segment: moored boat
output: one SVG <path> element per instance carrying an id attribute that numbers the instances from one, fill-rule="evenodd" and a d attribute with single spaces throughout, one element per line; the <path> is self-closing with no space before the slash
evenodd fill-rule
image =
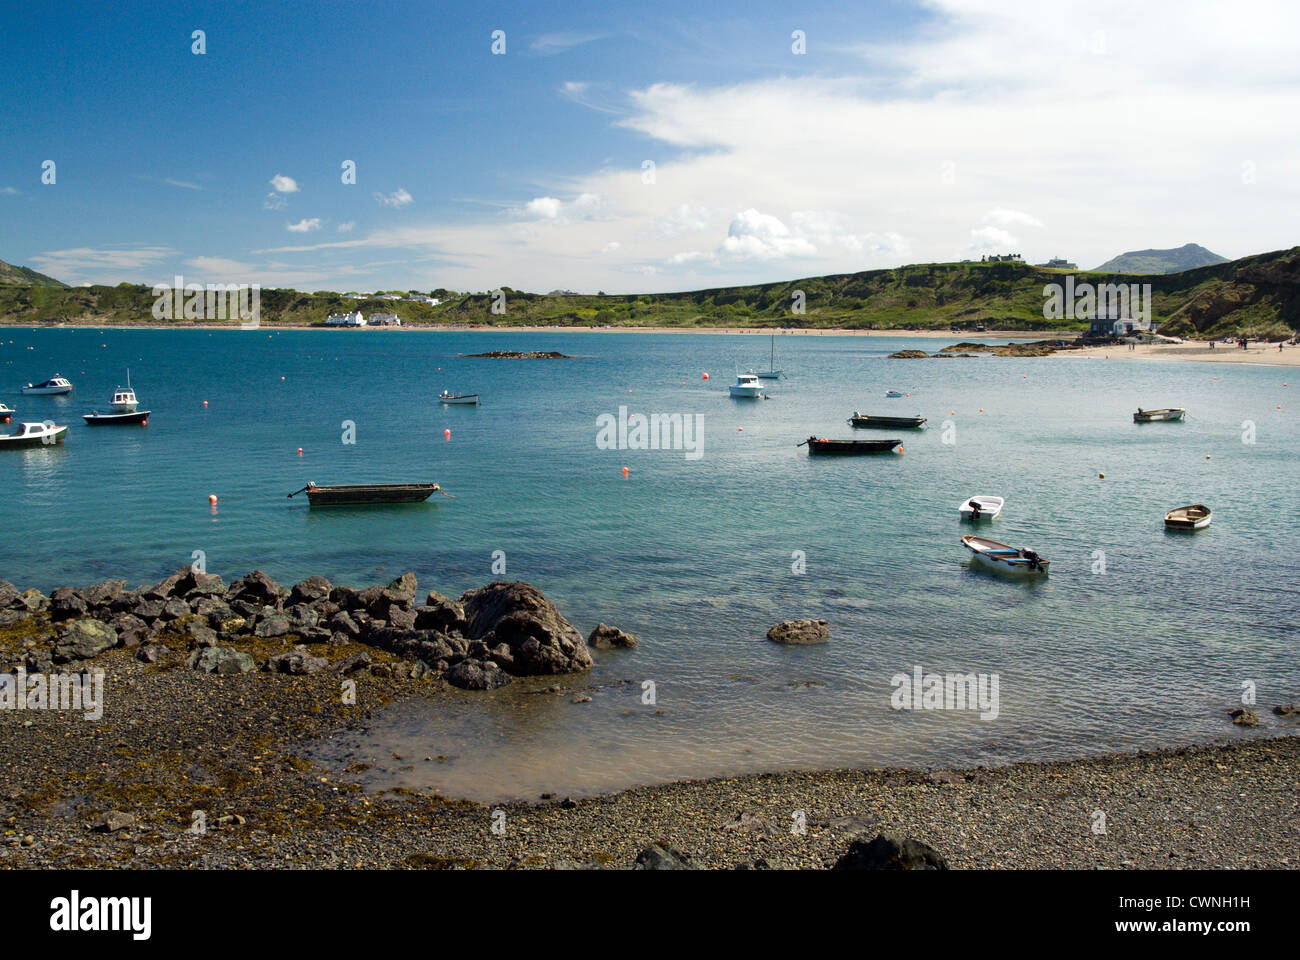
<path id="1" fill-rule="evenodd" d="M 737 374 L 737 382 L 729 387 L 730 394 L 733 398 L 752 399 L 760 399 L 764 397 L 764 389 L 757 375 L 751 372 Z"/>
<path id="2" fill-rule="evenodd" d="M 1165 421 L 1180 421 L 1184 419 L 1186 412 L 1185 408 L 1165 408 L 1146 410 L 1139 408 L 1133 415 L 1133 422 L 1138 423 Z"/>
<path id="3" fill-rule="evenodd" d="M 439 401 L 444 404 L 454 404 L 479 405 L 479 394 L 452 394 L 448 391 L 444 390 L 438 397 Z"/>
<path id="4" fill-rule="evenodd" d="M 767 371 L 758 371 L 754 374 L 761 379 L 780 379 L 783 374 L 783 370 L 775 367 L 775 331 L 772 335 L 769 368 Z"/>
<path id="5" fill-rule="evenodd" d="M 71 382 L 57 373 L 54 377 L 40 383 L 29 383 L 20 389 L 22 394 L 29 395 L 57 395 L 71 393 L 73 389 Z"/>
<path id="6" fill-rule="evenodd" d="M 151 411 L 139 411 L 137 397 L 130 383 L 130 376 L 128 371 L 128 386 L 124 388 L 119 387 L 114 391 L 111 402 L 111 413 L 101 414 L 96 410 L 82 416 L 89 426 L 110 425 L 146 425 Z"/>
<path id="7" fill-rule="evenodd" d="M 901 453 L 902 439 L 876 440 L 834 440 L 812 436 L 796 446 L 807 446 L 810 455 L 850 455 L 891 452 L 897 447 Z"/>
<path id="8" fill-rule="evenodd" d="M 966 535 L 961 538 L 962 545 L 972 552 L 975 564 L 984 568 L 1011 575 L 1029 577 L 1048 576 L 1049 562 L 1032 550 L 1027 548 L 1018 549 L 990 539 L 971 535 Z"/>
<path id="9" fill-rule="evenodd" d="M 904 397 L 904 393 L 896 390 L 891 390 L 886 392 L 885 397 L 888 398 L 900 398 Z"/>
<path id="10" fill-rule="evenodd" d="M 0 435 L 0 448 L 16 448 L 55 445 L 64 443 L 69 427 L 50 423 L 24 422 L 15 433 Z"/>
<path id="11" fill-rule="evenodd" d="M 4 423 L 6 424 L 11 422 L 14 410 L 3 403 L 0 403 L 0 423 Z"/>
<path id="12" fill-rule="evenodd" d="M 322 486 L 309 482 L 305 487 L 287 496 L 291 498 L 297 494 L 305 492 L 311 506 L 360 505 L 406 503 L 421 502 L 428 499 L 434 492 L 441 492 L 439 485 L 434 483 L 362 484 Z"/>
<path id="13" fill-rule="evenodd" d="M 1209 526 L 1212 520 L 1212 512 L 1210 508 L 1202 504 L 1195 504 L 1172 509 L 1165 514 L 1165 524 L 1166 528 L 1178 530 L 1198 530 Z"/>
<path id="14" fill-rule="evenodd" d="M 959 506 L 959 513 L 962 520 L 978 521 L 995 519 L 1001 512 L 1005 503 L 1004 498 L 996 496 L 982 495 L 976 495 L 962 502 Z"/>
<path id="15" fill-rule="evenodd" d="M 914 417 L 896 417 L 861 414 L 855 411 L 847 423 L 856 428 L 907 429 L 919 429 L 927 422 L 927 418 L 918 415 Z"/>

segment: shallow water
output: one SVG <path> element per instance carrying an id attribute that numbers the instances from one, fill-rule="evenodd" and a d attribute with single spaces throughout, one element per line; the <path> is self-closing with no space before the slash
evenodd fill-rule
<path id="1" fill-rule="evenodd" d="M 366 739 L 345 739 L 334 755 L 373 763 L 368 778 L 481 798 L 598 791 L 654 781 L 794 766 L 981 763 L 1056 757 L 1241 735 L 1224 717 L 1251 681 L 1272 730 L 1268 706 L 1299 697 L 1296 461 L 1300 446 L 1288 369 L 1242 365 L 1069 359 L 887 360 L 899 348 L 937 349 L 947 341 L 818 336 L 778 338 L 781 364 L 790 372 L 764 403 L 729 399 L 735 368 L 766 364 L 767 336 L 387 331 L 159 331 L 3 330 L 0 397 L 24 418 L 73 424 L 66 447 L 0 453 L 0 577 L 44 589 L 118 576 L 149 583 L 201 555 L 228 580 L 258 566 L 287 584 L 312 574 L 363 586 L 414 570 L 422 586 L 453 595 L 492 580 L 493 551 L 504 551 L 508 577 L 536 584 L 584 634 L 600 620 L 641 636 L 638 650 L 602 652 L 591 675 L 560 679 L 565 695 L 529 693 L 554 681 L 520 682 L 491 694 L 455 694 L 450 708 L 395 707 L 380 716 Z M 975 492 L 1005 495 L 1007 508 L 984 532 L 1052 559 L 1051 580 L 1030 586 L 969 569 L 956 504 Z M 998 674 L 1001 709 L 993 721 L 964 710 L 892 710 L 890 677 L 919 665 L 927 671 Z M 703 416 L 703 455 L 692 461 L 680 450 L 598 450 L 597 417 L 628 412 Z M 412 507 L 313 511 L 288 492 L 315 482 L 436 480 L 455 497 Z M 848 428 L 852 411 L 929 416 L 926 431 L 904 433 L 903 455 L 813 459 L 795 444 L 809 436 L 891 437 Z M 84 428 L 79 415 L 104 402 L 127 368 L 151 420 L 146 428 Z M 816 648 L 784 649 L 763 639 L 774 621 L 802 615 L 830 620 L 832 642 Z M 1194 501 L 1213 506 L 1214 525 L 1194 536 L 1165 533 L 1163 510 Z M 20 397 L 19 385 L 60 372 L 78 385 L 74 398 Z M 556 349 L 583 359 L 522 361 L 458 358 L 489 349 Z M 1190 409 L 1185 423 L 1133 425 L 1133 409 L 1173 405 Z M 483 407 L 440 407 L 441 389 L 484 394 Z M 656 703 L 641 703 L 645 680 L 654 681 Z M 1244 421 L 1254 422 L 1255 443 L 1242 443 Z M 344 444 L 345 420 L 355 423 L 355 444 Z"/>

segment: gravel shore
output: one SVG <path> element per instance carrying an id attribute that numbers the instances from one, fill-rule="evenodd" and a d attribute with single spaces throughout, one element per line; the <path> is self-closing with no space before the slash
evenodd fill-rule
<path id="1" fill-rule="evenodd" d="M 824 868 L 835 861 L 853 837 L 886 831 L 921 840 L 938 850 L 953 868 L 1255 868 L 1295 866 L 1300 845 L 1300 737 L 1286 736 L 1216 746 L 962 771 L 861 770 L 785 773 L 676 783 L 572 801 L 558 797 L 490 806 L 398 791 L 369 795 L 347 777 L 317 767 L 309 756 L 322 739 L 365 724 L 373 710 L 406 697 L 429 698 L 431 711 L 446 691 L 443 681 L 357 676 L 355 705 L 342 703 L 339 675 L 293 676 L 261 672 L 222 677 L 187 669 L 180 655 L 149 665 L 120 648 L 97 657 L 90 666 L 105 670 L 106 708 L 100 721 L 57 711 L 0 711 L 0 745 L 7 773 L 0 791 L 0 866 L 12 868 L 75 867 L 324 868 L 336 867 L 491 868 L 627 868 L 651 842 L 669 843 L 701 867 Z"/>

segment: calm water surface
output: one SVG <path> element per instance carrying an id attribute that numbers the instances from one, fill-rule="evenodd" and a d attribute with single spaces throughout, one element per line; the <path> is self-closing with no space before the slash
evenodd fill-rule
<path id="1" fill-rule="evenodd" d="M 933 765 L 1052 758 L 1241 735 L 1224 718 L 1247 680 L 1257 685 L 1261 710 L 1300 696 L 1296 389 L 1286 368 L 1085 359 L 887 360 L 898 348 L 936 349 L 947 341 L 814 336 L 777 339 L 784 379 L 763 403 L 729 399 L 735 369 L 767 363 L 767 336 L 387 331 L 5 330 L 0 338 L 0 398 L 23 418 L 72 424 L 65 447 L 0 453 L 0 578 L 43 589 L 116 577 L 151 583 L 203 552 L 209 569 L 230 579 L 259 566 L 287 585 L 311 574 L 364 586 L 413 570 L 422 586 L 453 595 L 491 580 L 493 551 L 505 551 L 508 576 L 540 587 L 585 635 L 599 620 L 640 635 L 638 650 L 601 653 L 592 674 L 562 679 L 563 696 L 540 692 L 552 679 L 453 697 L 450 706 L 393 708 L 328 752 L 338 762 L 367 761 L 372 785 L 409 785 L 479 798 L 589 792 L 683 777 L 845 764 Z M 970 570 L 959 539 L 956 504 L 973 493 L 1002 494 L 1009 502 L 988 534 L 1052 559 L 1051 580 L 1031 587 Z M 890 709 L 891 677 L 919 665 L 928 671 L 999 674 L 1000 715 Z M 628 412 L 703 415 L 703 453 L 597 449 L 597 416 Z M 454 496 L 414 507 L 317 511 L 287 494 L 307 483 L 436 480 Z M 906 433 L 903 455 L 813 459 L 794 445 L 808 436 L 889 436 L 846 426 L 852 411 L 927 415 L 928 430 Z M 105 403 L 128 367 L 143 406 L 154 411 L 147 428 L 85 428 L 79 415 Z M 763 639 L 772 622 L 800 615 L 830 620 L 831 644 L 786 650 Z M 1194 501 L 1213 506 L 1214 525 L 1196 536 L 1166 534 L 1163 510 Z M 488 349 L 558 349 L 581 360 L 521 361 L 461 358 Z M 19 386 L 60 372 L 78 386 L 72 398 L 21 397 Z M 1134 408 L 1185 405 L 1186 423 L 1133 425 Z M 440 406 L 441 389 L 483 394 L 481 408 Z M 656 704 L 641 703 L 645 680 L 654 681 Z"/>

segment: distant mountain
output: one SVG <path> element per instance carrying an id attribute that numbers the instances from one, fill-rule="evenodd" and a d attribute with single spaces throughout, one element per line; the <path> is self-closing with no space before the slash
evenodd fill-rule
<path id="1" fill-rule="evenodd" d="M 0 285 L 19 284 L 38 286 L 67 287 L 67 285 L 55 279 L 39 273 L 28 268 L 11 265 L 0 260 Z"/>
<path id="2" fill-rule="evenodd" d="M 1222 257 L 1195 243 L 1188 243 L 1181 247 L 1169 249 L 1149 249 L 1124 253 L 1095 268 L 1095 271 L 1131 274 L 1172 274 L 1195 268 L 1228 262 L 1228 258 Z"/>

